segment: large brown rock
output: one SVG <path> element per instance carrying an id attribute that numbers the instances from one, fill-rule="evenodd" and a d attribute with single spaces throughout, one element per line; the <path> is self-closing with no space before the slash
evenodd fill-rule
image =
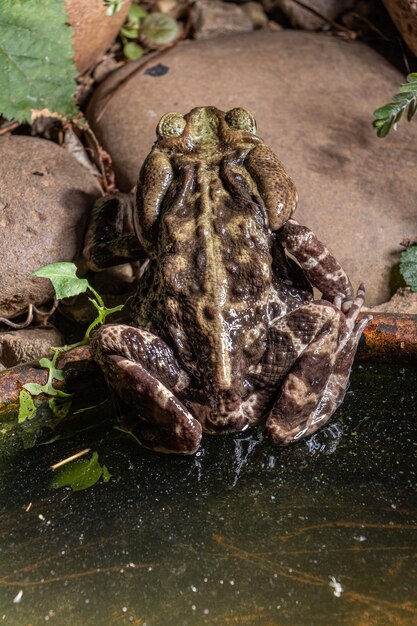
<path id="1" fill-rule="evenodd" d="M 0 316 L 10 317 L 24 310 L 30 302 L 39 306 L 54 294 L 49 280 L 30 276 L 33 271 L 49 263 L 72 260 L 81 247 L 86 217 L 96 198 L 100 196 L 101 190 L 95 178 L 63 148 L 47 140 L 21 136 L 0 137 Z"/>
<path id="2" fill-rule="evenodd" d="M 397 28 L 412 52 L 417 56 L 417 0 L 383 0 L 383 2 Z"/>
<path id="3" fill-rule="evenodd" d="M 33 327 L 21 330 L 5 332 L 0 333 L 0 364 L 7 368 L 13 367 L 19 364 L 38 359 L 44 356 L 50 356 L 50 347 L 62 346 L 64 343 L 63 338 L 60 332 L 54 328 L 49 328 Z"/>
<path id="4" fill-rule="evenodd" d="M 120 10 L 113 15 L 107 15 L 108 8 L 102 0 L 66 0 L 65 7 L 68 14 L 69 22 L 73 29 L 72 41 L 74 50 L 74 61 L 79 72 L 82 73 L 98 62 L 103 54 L 110 46 L 117 35 L 127 16 L 132 0 L 124 0 Z"/>
<path id="5" fill-rule="evenodd" d="M 416 229 L 415 196 L 416 192 L 417 124 L 408 126 L 382 140 L 377 137 L 371 125 L 372 111 L 387 101 L 403 77 L 366 44 L 342 41 L 328 35 L 291 31 L 275 33 L 261 32 L 234 36 L 210 42 L 197 42 L 180 45 L 158 61 L 151 61 L 140 70 L 136 64 L 112 75 L 98 90 L 89 111 L 89 118 L 102 143 L 112 156 L 120 189 L 128 190 L 135 184 L 139 169 L 155 138 L 155 127 L 162 114 L 170 110 L 185 112 L 198 105 L 214 105 L 224 110 L 239 106 L 247 107 L 256 117 L 260 134 L 285 164 L 297 187 L 300 199 L 296 217 L 315 231 L 343 263 L 355 284 L 364 278 L 368 291 L 367 303 L 371 305 L 388 300 L 393 267 L 398 264 L 401 240 L 414 236 Z M 155 72 L 154 67 L 159 61 L 165 68 L 165 74 Z M 135 72 L 126 80 L 128 71 Z"/>

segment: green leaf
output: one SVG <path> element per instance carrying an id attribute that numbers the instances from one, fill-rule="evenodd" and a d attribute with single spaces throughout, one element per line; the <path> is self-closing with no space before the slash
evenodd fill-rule
<path id="1" fill-rule="evenodd" d="M 108 482 L 111 476 L 106 466 L 101 466 L 99 462 L 98 453 L 95 451 L 90 459 L 79 459 L 71 462 L 65 465 L 57 471 L 56 475 L 51 483 L 52 488 L 57 489 L 62 487 L 69 486 L 74 491 L 85 489 L 90 487 L 97 483 L 102 476 L 104 482 Z"/>
<path id="2" fill-rule="evenodd" d="M 44 386 L 42 386 L 36 383 L 27 383 L 23 385 L 23 388 L 27 391 L 32 395 L 38 395 L 44 392 Z"/>
<path id="3" fill-rule="evenodd" d="M 413 292 L 417 292 L 417 245 L 415 245 L 410 247 L 403 251 L 401 255 L 400 266 L 400 271 L 404 279 L 408 286 L 410 286 Z"/>
<path id="4" fill-rule="evenodd" d="M 137 4 L 132 4 L 132 5 L 129 10 L 128 15 L 128 22 L 134 23 L 138 23 L 142 20 L 148 16 L 148 12 Z"/>
<path id="5" fill-rule="evenodd" d="M 43 358 L 39 360 L 39 365 L 42 367 L 50 369 L 51 377 L 54 379 L 61 381 L 65 379 L 65 375 L 64 371 L 59 369 L 55 368 L 55 363 L 47 358 Z"/>
<path id="6" fill-rule="evenodd" d="M 0 112 L 5 118 L 14 119 L 20 122 L 31 120 L 31 109 L 44 109 L 70 117 L 77 113 L 74 97 L 76 86 L 75 80 L 77 73 L 72 57 L 73 53 L 71 40 L 72 31 L 67 22 L 68 18 L 64 8 L 64 0 L 0 0 Z"/>
<path id="7" fill-rule="evenodd" d="M 136 39 L 138 36 L 138 28 L 131 28 L 127 26 L 123 26 L 120 31 L 121 36 L 122 36 L 128 39 Z"/>
<path id="8" fill-rule="evenodd" d="M 65 418 L 68 414 L 71 407 L 72 401 L 73 399 L 72 396 L 68 398 L 62 398 L 52 397 L 48 399 L 48 404 L 52 412 L 56 417 L 61 418 Z"/>
<path id="9" fill-rule="evenodd" d="M 146 46 L 152 49 L 162 47 L 174 41 L 178 35 L 178 26 L 176 20 L 168 15 L 158 12 L 154 12 L 147 17 L 142 23 L 140 29 L 140 38 Z"/>
<path id="10" fill-rule="evenodd" d="M 385 105 L 374 111 L 373 116 L 374 118 L 373 125 L 377 130 L 378 137 L 384 137 L 389 133 L 391 129 L 401 118 L 405 111 L 407 111 L 407 120 L 411 121 L 417 110 L 417 73 L 412 73 L 407 76 L 407 83 L 401 84 L 399 93 L 394 95 L 391 103 Z"/>
<path id="11" fill-rule="evenodd" d="M 107 9 L 106 13 L 108 16 L 112 16 L 116 14 L 121 8 L 123 3 L 123 0 L 103 0 L 104 5 L 108 8 Z"/>
<path id="12" fill-rule="evenodd" d="M 19 395 L 19 404 L 18 423 L 23 423 L 27 419 L 31 419 L 35 415 L 36 411 L 36 407 L 34 403 L 30 394 L 26 391 L 22 390 Z"/>
<path id="13" fill-rule="evenodd" d="M 36 276 L 50 279 L 54 288 L 57 300 L 60 300 L 67 297 L 71 297 L 87 291 L 89 284 L 87 280 L 78 278 L 76 274 L 77 269 L 74 263 L 68 262 L 60 262 L 45 266 L 32 273 Z"/>
<path id="14" fill-rule="evenodd" d="M 128 43 L 124 45 L 123 52 L 126 58 L 130 60 L 138 60 L 144 54 L 144 50 L 141 46 L 134 42 L 128 42 Z"/>

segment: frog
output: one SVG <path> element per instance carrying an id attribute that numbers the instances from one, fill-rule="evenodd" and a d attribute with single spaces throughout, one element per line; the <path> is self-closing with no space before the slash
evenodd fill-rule
<path id="1" fill-rule="evenodd" d="M 203 433 L 218 434 L 242 432 L 263 422 L 265 436 L 278 445 L 292 444 L 310 435 L 328 422 L 344 398 L 357 345 L 370 316 L 359 316 L 366 295 L 363 282 L 355 292 L 344 268 L 312 231 L 292 218 L 298 202 L 296 187 L 279 159 L 258 135 L 253 114 L 239 106 L 224 112 L 213 106 L 201 106 L 184 115 L 173 111 L 164 115 L 157 125 L 157 138 L 140 171 L 135 196 L 112 195 L 99 201 L 92 213 L 83 255 L 89 269 L 96 271 L 121 263 L 139 263 L 141 270 L 136 290 L 129 303 L 130 323 L 105 324 L 93 334 L 90 351 L 125 410 L 126 423 L 143 445 L 155 451 L 191 455 L 199 450 Z"/>

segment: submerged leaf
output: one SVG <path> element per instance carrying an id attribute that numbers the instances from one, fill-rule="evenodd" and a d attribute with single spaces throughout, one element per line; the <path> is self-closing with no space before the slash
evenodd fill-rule
<path id="1" fill-rule="evenodd" d="M 400 268 L 401 273 L 408 286 L 411 286 L 412 291 L 417 292 L 417 245 L 415 245 L 403 251 L 401 255 Z"/>
<path id="2" fill-rule="evenodd" d="M 18 423 L 23 423 L 27 419 L 31 419 L 35 415 L 36 411 L 36 407 L 30 394 L 26 391 L 22 390 L 19 395 L 19 404 Z"/>
<path id="3" fill-rule="evenodd" d="M 72 31 L 67 22 L 68 18 L 64 8 L 64 0 L 36 0 L 36 2 L 11 0 L 0 0 L 0 112 L 4 117 L 22 122 L 30 121 L 32 109 L 48 109 L 63 116 L 74 116 L 77 112 L 74 97 L 76 86 L 75 80 L 77 73 L 72 57 L 73 53 L 71 40 Z"/>
<path id="4" fill-rule="evenodd" d="M 51 487 L 55 489 L 68 486 L 74 491 L 85 489 L 90 487 L 97 483 L 102 476 L 104 482 L 108 482 L 111 476 L 106 466 L 101 466 L 99 462 L 98 453 L 95 451 L 90 459 L 79 459 L 71 462 L 60 468 L 51 483 Z"/>
<path id="5" fill-rule="evenodd" d="M 74 263 L 68 262 L 60 262 L 47 265 L 32 273 L 36 276 L 50 279 L 54 288 L 57 300 L 60 300 L 67 297 L 71 297 L 85 292 L 89 287 L 88 280 L 79 278 L 76 274 L 77 269 Z"/>
<path id="6" fill-rule="evenodd" d="M 48 399 L 48 404 L 52 412 L 55 416 L 59 418 L 63 418 L 67 416 L 71 407 L 72 402 L 73 398 L 71 396 L 67 398 L 59 398 L 53 397 Z"/>

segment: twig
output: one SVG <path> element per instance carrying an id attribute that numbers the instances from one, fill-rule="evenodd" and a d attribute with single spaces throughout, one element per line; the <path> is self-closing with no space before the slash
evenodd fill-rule
<path id="1" fill-rule="evenodd" d="M 33 310 L 34 308 L 33 304 L 29 304 L 27 317 L 25 321 L 18 323 L 12 322 L 10 319 L 3 317 L 0 316 L 0 324 L 4 324 L 14 329 L 22 329 L 30 325 L 33 319 Z"/>
<path id="2" fill-rule="evenodd" d="M 88 448 L 70 456 L 51 466 L 50 470 L 55 470 L 70 462 L 79 458 L 87 454 L 92 449 Z"/>
<path id="3" fill-rule="evenodd" d="M 321 19 L 329 24 L 336 29 L 347 33 L 350 39 L 355 40 L 357 37 L 357 33 L 322 14 L 318 11 L 312 7 L 306 4 L 300 0 L 293 0 L 293 2 Z"/>
<path id="4" fill-rule="evenodd" d="M 360 13 L 353 12 L 351 15 L 359 20 L 364 22 L 370 29 L 380 36 L 383 40 L 388 41 L 390 41 L 390 38 L 386 35 L 372 23 L 369 19 L 364 16 L 359 14 Z"/>
<path id="5" fill-rule="evenodd" d="M 11 121 L 0 128 L 0 136 L 1 136 L 8 133 L 13 131 L 14 130 L 20 125 L 19 122 L 15 121 Z"/>

